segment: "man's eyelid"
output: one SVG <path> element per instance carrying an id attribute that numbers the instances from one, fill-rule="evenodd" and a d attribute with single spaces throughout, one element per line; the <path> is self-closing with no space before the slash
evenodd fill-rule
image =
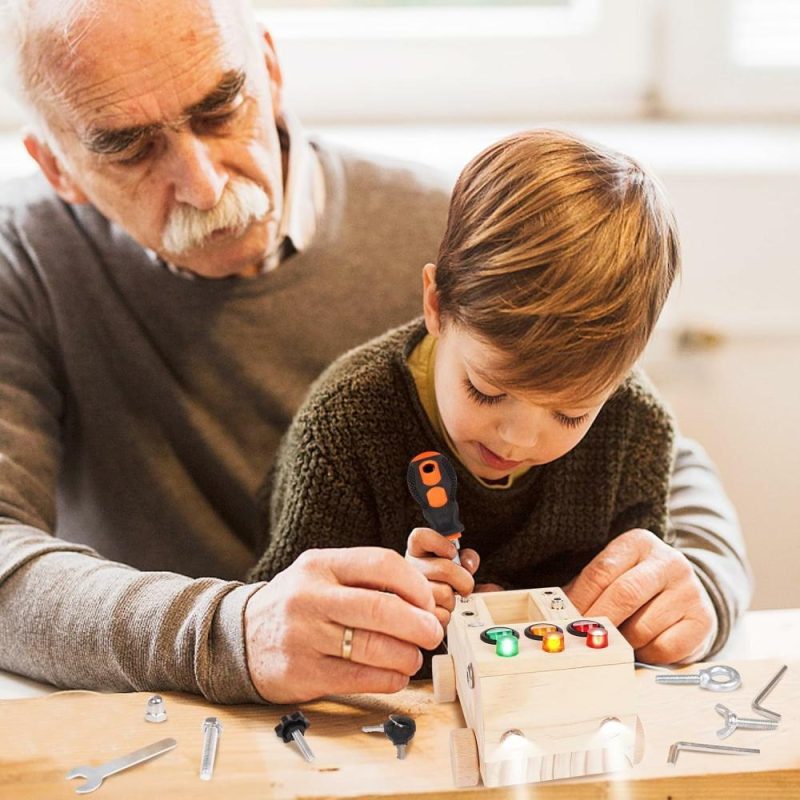
<path id="1" fill-rule="evenodd" d="M 138 145 L 136 150 L 114 154 L 111 158 L 112 163 L 124 166 L 138 164 L 145 160 L 156 143 L 152 139 Z"/>
<path id="2" fill-rule="evenodd" d="M 213 107 L 199 111 L 191 115 L 191 121 L 194 122 L 212 121 L 216 118 L 223 118 L 233 115 L 244 107 L 249 97 L 243 87 L 234 97 Z"/>

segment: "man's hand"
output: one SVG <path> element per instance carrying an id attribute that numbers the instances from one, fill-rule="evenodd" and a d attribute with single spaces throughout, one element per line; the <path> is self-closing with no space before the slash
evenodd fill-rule
<path id="1" fill-rule="evenodd" d="M 455 605 L 455 593 L 465 596 L 469 595 L 475 587 L 473 576 L 478 567 L 480 560 L 475 550 L 467 549 L 459 552 L 461 566 L 451 561 L 457 551 L 452 541 L 431 528 L 415 528 L 411 533 L 407 543 L 406 560 L 430 581 L 436 606 L 434 612 L 445 630 Z"/>
<path id="2" fill-rule="evenodd" d="M 564 589 L 573 604 L 587 617 L 603 615 L 609 618 L 635 650 L 636 659 L 656 664 L 689 663 L 703 656 L 716 635 L 717 621 L 711 600 L 685 556 L 665 543 L 649 531 L 635 528 L 615 538 Z"/>
<path id="3" fill-rule="evenodd" d="M 329 694 L 364 692 L 390 693 L 404 688 L 423 663 L 420 648 L 432 650 L 440 643 L 443 633 L 434 612 L 434 602 L 430 583 L 395 551 L 373 547 L 306 551 L 290 566 L 252 596 L 245 609 L 245 640 L 249 673 L 257 691 L 266 700 L 277 703 L 297 703 Z M 341 657 L 344 627 L 354 629 L 351 661 Z"/>

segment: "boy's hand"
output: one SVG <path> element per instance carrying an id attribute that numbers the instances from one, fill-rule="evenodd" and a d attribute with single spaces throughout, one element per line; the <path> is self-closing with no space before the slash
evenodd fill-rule
<path id="1" fill-rule="evenodd" d="M 475 589 L 473 575 L 477 569 L 480 561 L 478 554 L 469 548 L 459 552 L 461 562 L 461 566 L 451 561 L 457 551 L 453 543 L 435 530 L 428 528 L 415 528 L 410 534 L 407 545 L 406 560 L 412 564 L 427 578 L 431 585 L 436 606 L 434 612 L 445 629 L 455 606 L 455 592 L 465 597 Z"/>
<path id="2" fill-rule="evenodd" d="M 655 664 L 688 663 L 703 657 L 717 634 L 717 620 L 711 600 L 686 557 L 647 530 L 634 528 L 613 539 L 564 589 L 573 604 L 587 617 L 604 615 L 616 625 L 634 649 L 637 659 Z"/>

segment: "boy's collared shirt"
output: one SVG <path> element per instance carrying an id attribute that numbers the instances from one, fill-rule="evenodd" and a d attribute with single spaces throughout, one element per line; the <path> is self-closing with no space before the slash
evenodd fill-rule
<path id="1" fill-rule="evenodd" d="M 452 454 L 461 461 L 457 451 L 449 435 L 442 422 L 435 393 L 435 358 L 437 338 L 428 334 L 421 340 L 408 357 L 407 364 L 412 375 L 420 402 L 434 430 L 446 443 Z M 495 481 L 487 481 L 478 476 L 474 476 L 481 485 L 491 489 L 506 489 L 511 487 L 516 479 L 528 472 L 532 467 L 523 465 L 503 479 Z"/>

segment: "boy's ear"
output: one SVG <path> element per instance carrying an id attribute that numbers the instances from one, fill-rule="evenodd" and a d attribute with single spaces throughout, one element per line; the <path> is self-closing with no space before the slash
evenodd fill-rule
<path id="1" fill-rule="evenodd" d="M 273 40 L 269 31 L 262 27 L 261 30 L 261 47 L 265 65 L 270 79 L 270 86 L 273 114 L 277 120 L 282 115 L 282 97 L 283 81 L 281 68 L 277 58 Z"/>
<path id="2" fill-rule="evenodd" d="M 89 202 L 88 198 L 72 177 L 63 167 L 59 159 L 45 142 L 29 131 L 24 137 L 24 145 L 28 153 L 38 164 L 49 183 L 60 197 L 67 202 L 73 204 L 85 204 Z"/>
<path id="3" fill-rule="evenodd" d="M 439 308 L 439 298 L 435 280 L 436 272 L 436 265 L 432 263 L 427 263 L 423 269 L 422 277 L 423 279 L 423 311 L 427 330 L 430 335 L 439 337 L 441 329 L 441 324 Z"/>

